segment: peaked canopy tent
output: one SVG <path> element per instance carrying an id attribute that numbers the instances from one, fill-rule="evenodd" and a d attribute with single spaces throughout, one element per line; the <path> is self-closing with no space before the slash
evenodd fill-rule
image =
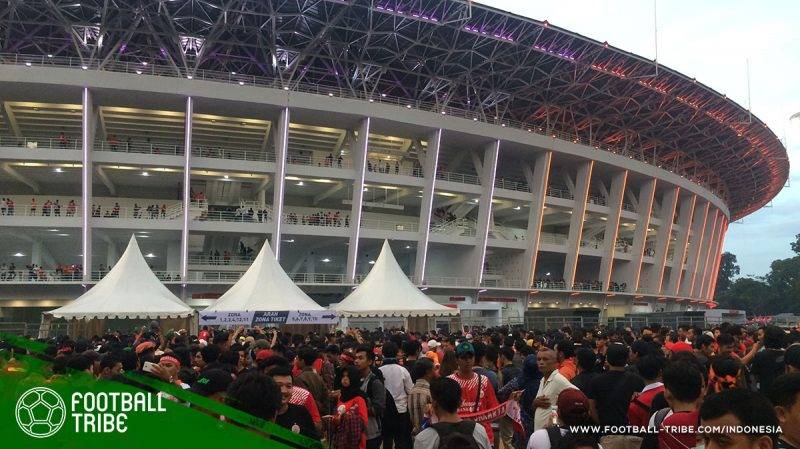
<path id="1" fill-rule="evenodd" d="M 194 315 L 195 311 L 164 286 L 151 270 L 144 258 L 133 235 L 124 253 L 113 268 L 101 280 L 85 293 L 67 305 L 42 313 L 43 329 L 50 330 L 46 324 L 54 318 L 62 318 L 70 320 L 81 320 L 85 324 L 78 334 L 103 332 L 106 320 L 114 319 L 137 320 L 172 320 L 168 323 L 162 323 L 162 329 L 171 324 L 174 328 L 183 324 L 188 331 L 190 324 L 189 319 Z"/>
<path id="2" fill-rule="evenodd" d="M 238 281 L 213 304 L 200 313 L 200 323 L 215 325 L 243 325 L 248 326 L 258 324 L 262 325 L 277 324 L 332 324 L 338 321 L 338 315 L 326 310 L 309 297 L 292 281 L 279 264 L 270 248 L 269 243 L 265 242 L 261 250 L 249 268 Z"/>
<path id="3" fill-rule="evenodd" d="M 440 304 L 425 295 L 410 281 L 397 262 L 387 241 L 384 241 L 381 252 L 368 275 L 352 293 L 339 303 L 329 308 L 338 312 L 344 317 L 354 321 L 378 321 L 383 326 L 385 322 L 397 322 L 393 318 L 401 318 L 406 328 L 417 328 L 413 330 L 430 330 L 428 319 L 436 317 L 452 317 L 459 314 L 458 310 Z"/>

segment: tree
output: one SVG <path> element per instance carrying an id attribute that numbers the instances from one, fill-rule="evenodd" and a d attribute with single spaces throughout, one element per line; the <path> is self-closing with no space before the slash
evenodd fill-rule
<path id="1" fill-rule="evenodd" d="M 740 274 L 740 268 L 737 263 L 737 256 L 729 252 L 724 252 L 721 257 L 716 287 L 716 298 L 721 298 L 731 287 L 734 281 L 733 278 Z"/>
<path id="2" fill-rule="evenodd" d="M 717 298 L 721 308 L 727 308 L 745 310 L 748 315 L 759 315 L 771 313 L 770 307 L 771 301 L 771 286 L 761 278 L 742 277 L 735 280 L 727 291 Z"/>
<path id="3" fill-rule="evenodd" d="M 800 255 L 800 234 L 795 235 L 795 241 L 791 243 L 790 244 L 791 250 L 795 253 L 799 255 Z"/>

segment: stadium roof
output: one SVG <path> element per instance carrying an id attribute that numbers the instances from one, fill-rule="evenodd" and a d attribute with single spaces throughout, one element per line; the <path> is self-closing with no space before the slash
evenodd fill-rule
<path id="1" fill-rule="evenodd" d="M 735 220 L 770 202 L 788 180 L 789 164 L 784 146 L 766 125 L 735 102 L 691 78 L 646 59 L 552 25 L 461 0 L 189 0 L 161 1 L 117 0 L 69 2 L 29 0 L 9 3 L 0 14 L 0 52 L 77 58 L 95 67 L 121 62 L 160 64 L 181 77 L 203 70 L 274 78 L 285 86 L 308 84 L 331 87 L 358 97 L 387 95 L 443 109 L 464 110 L 484 121 L 521 123 L 537 131 L 621 152 L 677 172 L 711 188 L 727 202 Z"/>

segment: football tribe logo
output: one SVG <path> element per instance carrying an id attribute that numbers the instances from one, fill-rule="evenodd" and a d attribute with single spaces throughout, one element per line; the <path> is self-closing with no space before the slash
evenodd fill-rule
<path id="1" fill-rule="evenodd" d="M 36 387 L 28 390 L 20 397 L 16 404 L 15 414 L 17 423 L 21 430 L 31 437 L 38 438 L 50 437 L 59 431 L 65 422 L 67 411 L 63 400 L 54 390 L 44 387 Z"/>

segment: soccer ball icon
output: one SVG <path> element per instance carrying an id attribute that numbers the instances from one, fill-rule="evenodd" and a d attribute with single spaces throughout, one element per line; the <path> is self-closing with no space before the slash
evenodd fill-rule
<path id="1" fill-rule="evenodd" d="M 63 399 L 52 389 L 44 387 L 35 387 L 25 391 L 16 403 L 16 421 L 21 430 L 31 437 L 38 438 L 45 438 L 57 433 L 64 424 L 67 412 Z"/>

